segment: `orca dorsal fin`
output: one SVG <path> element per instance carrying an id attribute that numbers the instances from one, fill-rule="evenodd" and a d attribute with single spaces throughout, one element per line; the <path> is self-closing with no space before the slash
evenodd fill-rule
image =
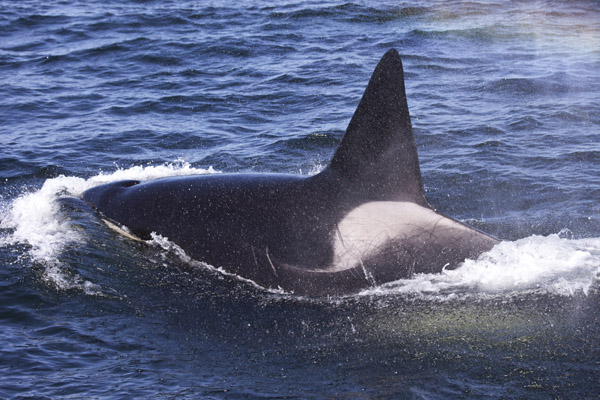
<path id="1" fill-rule="evenodd" d="M 409 201 L 429 207 L 425 198 L 418 158 L 416 145 L 414 140 L 406 96 L 401 58 L 395 49 L 386 52 L 376 67 L 362 98 L 348 126 L 345 134 L 328 167 L 338 176 L 342 177 L 351 190 L 373 201 Z"/>

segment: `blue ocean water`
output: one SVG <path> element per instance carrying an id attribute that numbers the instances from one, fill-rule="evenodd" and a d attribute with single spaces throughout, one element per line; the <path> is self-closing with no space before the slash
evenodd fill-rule
<path id="1" fill-rule="evenodd" d="M 0 398 L 337 398 L 598 398 L 600 366 L 600 290 L 600 7 L 597 1 L 329 2 L 325 1 L 237 2 L 105 1 L 101 3 L 65 0 L 51 3 L 0 1 L 0 354 Z M 396 48 L 403 57 L 408 98 L 428 201 L 440 211 L 505 240 L 498 247 L 454 271 L 395 282 L 343 298 L 302 298 L 289 293 L 268 291 L 191 259 L 161 237 L 144 244 L 131 241 L 108 229 L 79 197 L 88 187 L 120 179 L 149 179 L 162 176 L 246 171 L 312 174 L 324 167 L 336 148 L 378 60 L 388 48 Z"/>

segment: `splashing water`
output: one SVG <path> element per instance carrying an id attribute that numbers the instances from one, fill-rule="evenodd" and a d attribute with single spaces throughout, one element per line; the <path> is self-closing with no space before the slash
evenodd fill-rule
<path id="1" fill-rule="evenodd" d="M 439 274 L 418 274 L 412 279 L 395 281 L 361 293 L 363 295 L 399 294 L 420 296 L 433 300 L 446 300 L 470 297 L 474 295 L 481 296 L 508 295 L 518 293 L 537 291 L 566 296 L 581 292 L 586 294 L 596 286 L 600 269 L 600 238 L 582 239 L 561 239 L 558 233 L 544 237 L 535 235 L 512 242 L 501 242 L 488 252 L 483 254 L 477 260 L 467 260 L 456 270 L 446 270 Z"/>
<path id="2" fill-rule="evenodd" d="M 0 237 L 0 246 L 5 247 L 19 245 L 28 246 L 28 256 L 35 262 L 44 266 L 43 280 L 54 285 L 59 289 L 80 289 L 89 294 L 98 294 L 98 287 L 90 282 L 68 273 L 60 258 L 61 254 L 67 246 L 82 245 L 86 240 L 78 231 L 74 230 L 68 217 L 60 211 L 59 199 L 67 197 L 80 197 L 84 191 L 92 187 L 119 180 L 132 179 L 143 180 L 169 176 L 216 173 L 212 167 L 207 169 L 192 168 L 188 162 L 178 160 L 173 163 L 156 166 L 136 166 L 126 169 L 118 169 L 112 173 L 101 173 L 88 179 L 62 176 L 46 180 L 39 190 L 23 194 L 10 202 L 3 204 L 0 210 L 0 229 L 9 231 Z"/>

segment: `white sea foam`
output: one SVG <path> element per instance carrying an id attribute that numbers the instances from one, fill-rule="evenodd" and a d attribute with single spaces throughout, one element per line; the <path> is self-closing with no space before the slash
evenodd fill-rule
<path id="1" fill-rule="evenodd" d="M 61 253 L 67 246 L 81 245 L 86 241 L 81 233 L 73 229 L 67 216 L 60 211 L 58 199 L 66 197 L 80 197 L 85 190 L 101 184 L 127 179 L 144 180 L 168 176 L 215 173 L 212 168 L 204 169 L 193 168 L 181 159 L 169 164 L 154 166 L 135 166 L 127 169 L 119 168 L 109 173 L 103 172 L 88 179 L 60 176 L 46 180 L 40 189 L 27 192 L 8 202 L 4 202 L 0 208 L 0 229 L 8 230 L 0 238 L 0 246 L 24 245 L 28 247 L 28 256 L 35 262 L 45 266 L 43 279 L 60 289 L 79 288 L 88 293 L 98 292 L 98 288 L 92 283 L 65 272 L 65 267 L 60 260 Z"/>
<path id="2" fill-rule="evenodd" d="M 418 274 L 412 279 L 400 280 L 386 284 L 374 289 L 363 291 L 362 295 L 385 294 L 405 294 L 440 300 L 448 300 L 460 297 L 515 294 L 530 292 L 540 292 L 568 296 L 578 293 L 587 294 L 597 283 L 600 272 L 600 238 L 578 239 L 564 239 L 555 234 L 547 236 L 532 236 L 512 242 L 502 242 L 476 260 L 467 260 L 457 269 L 444 271 L 439 274 Z"/>

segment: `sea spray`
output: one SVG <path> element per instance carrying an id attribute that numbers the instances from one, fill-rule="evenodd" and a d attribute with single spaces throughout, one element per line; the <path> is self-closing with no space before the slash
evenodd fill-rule
<path id="1" fill-rule="evenodd" d="M 0 210 L 0 228 L 4 231 L 0 237 L 0 246 L 4 247 L 24 245 L 28 248 L 28 255 L 32 261 L 44 267 L 43 280 L 62 290 L 78 288 L 90 293 L 97 291 L 96 285 L 84 280 L 71 272 L 67 273 L 67 269 L 60 259 L 62 253 L 67 246 L 82 245 L 86 239 L 81 232 L 73 229 L 68 217 L 60 209 L 59 199 L 69 197 L 80 197 L 85 190 L 98 185 L 120 180 L 131 179 L 144 180 L 170 176 L 217 173 L 212 167 L 207 169 L 194 168 L 188 163 L 182 160 L 176 160 L 175 162 L 156 166 L 135 166 L 127 169 L 117 168 L 113 173 L 101 173 L 88 179 L 61 175 L 57 177 L 46 180 L 40 189 L 23 193 L 12 200 L 2 199 Z"/>
<path id="2" fill-rule="evenodd" d="M 557 233 L 547 236 L 534 235 L 513 242 L 505 241 L 498 244 L 493 249 L 474 260 L 467 260 L 454 270 L 445 270 L 438 274 L 417 274 L 413 278 L 391 282 L 375 289 L 362 291 L 361 295 L 382 295 L 397 294 L 444 301 L 458 298 L 500 296 L 518 293 L 541 292 L 564 296 L 569 296 L 579 293 L 587 294 L 597 282 L 600 271 L 600 238 L 576 239 L 562 239 Z"/>

